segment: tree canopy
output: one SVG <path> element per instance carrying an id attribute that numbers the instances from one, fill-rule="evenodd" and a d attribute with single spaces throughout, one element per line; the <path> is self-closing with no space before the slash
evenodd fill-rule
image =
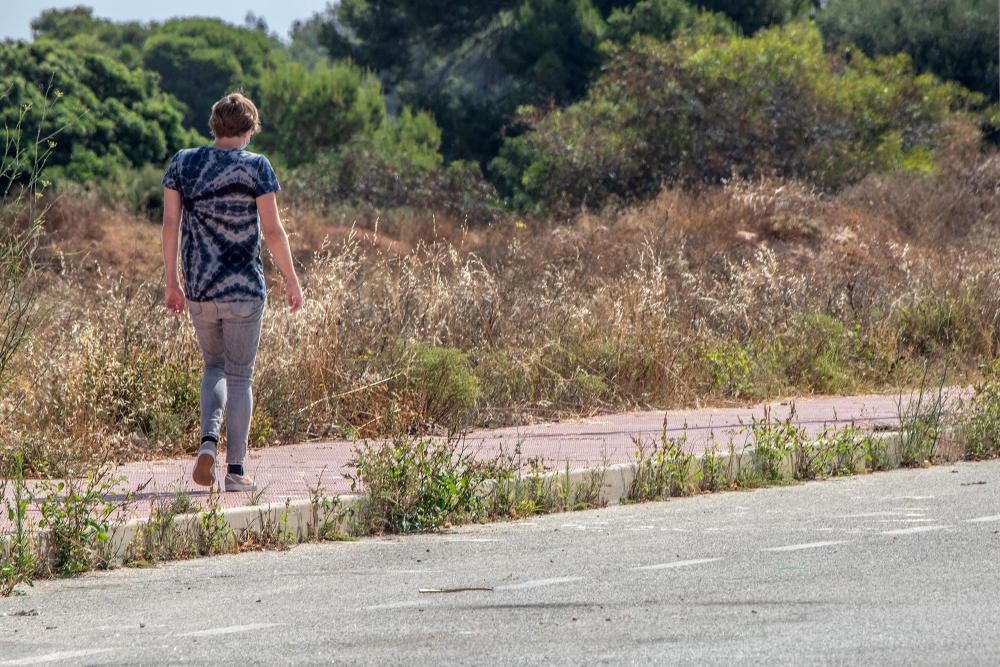
<path id="1" fill-rule="evenodd" d="M 53 150 L 47 161 L 48 177 L 59 175 L 83 181 L 112 176 L 120 169 L 166 160 L 172 152 L 197 139 L 182 123 L 182 109 L 177 100 L 157 87 L 157 75 L 138 69 L 132 69 L 101 53 L 76 52 L 49 40 L 32 43 L 0 42 L 0 88 L 6 99 L 0 106 L 0 123 L 6 132 L 19 131 L 31 144 L 36 137 L 45 137 L 55 129 L 60 130 L 52 145 Z M 37 111 L 27 116 L 26 125 L 17 126 L 20 109 L 28 104 Z"/>
<path id="2" fill-rule="evenodd" d="M 995 100 L 998 96 L 997 46 L 998 6 L 994 0 L 830 0 L 826 10 L 820 14 L 819 21 L 829 46 L 856 45 L 869 55 L 887 55 L 902 52 L 909 54 L 917 68 L 960 83 L 969 88 L 989 95 Z"/>

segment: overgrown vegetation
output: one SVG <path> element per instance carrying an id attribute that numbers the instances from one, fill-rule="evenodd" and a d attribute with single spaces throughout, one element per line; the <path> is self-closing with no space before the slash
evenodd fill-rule
<path id="1" fill-rule="evenodd" d="M 362 493 L 360 501 L 346 508 L 339 499 L 326 497 L 320 481 L 311 492 L 309 519 L 294 526 L 289 523 L 290 506 L 261 508 L 259 519 L 236 531 L 228 524 L 214 491 L 201 509 L 183 492 L 153 502 L 151 514 L 127 546 L 108 539 L 122 524 L 110 525 L 111 508 L 123 510 L 134 501 L 128 494 L 116 500 L 105 473 L 81 481 L 53 499 L 52 493 L 64 491 L 62 482 L 50 484 L 40 503 L 43 518 L 37 527 L 49 530 L 39 535 L 26 514 L 36 495 L 26 484 L 18 461 L 11 495 L 0 482 L 0 494 L 10 522 L 0 544 L 0 594 L 7 595 L 36 576 L 68 575 L 121 562 L 140 567 L 165 560 L 259 548 L 283 548 L 302 540 L 343 539 L 361 535 L 441 530 L 461 522 L 516 518 L 541 513 L 602 507 L 606 502 L 607 465 L 581 473 L 551 471 L 541 459 L 522 461 L 518 450 L 485 457 L 466 448 L 460 440 L 399 436 L 388 442 L 366 442 L 355 448 L 351 488 Z M 902 408 L 899 432 L 873 436 L 854 426 L 825 430 L 817 438 L 809 437 L 792 410 L 787 419 L 773 420 L 768 415 L 743 427 L 744 449 L 736 449 L 731 435 L 727 454 L 710 441 L 700 455 L 691 452 L 686 433 L 675 439 L 663 435 L 655 442 L 638 441 L 623 502 L 643 502 L 729 489 L 750 488 L 908 465 L 909 431 L 931 427 L 963 444 L 964 451 L 935 451 L 922 464 L 953 462 L 957 456 L 974 459 L 983 457 L 983 432 L 996 436 L 997 390 L 994 382 L 978 387 L 967 410 L 946 414 L 917 394 Z"/>

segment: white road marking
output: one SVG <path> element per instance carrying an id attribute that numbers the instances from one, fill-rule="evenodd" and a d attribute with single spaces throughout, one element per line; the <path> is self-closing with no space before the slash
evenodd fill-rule
<path id="1" fill-rule="evenodd" d="M 850 540 L 837 540 L 833 541 L 822 541 L 807 543 L 803 543 L 777 547 L 766 548 L 761 550 L 767 552 L 787 552 L 827 547 L 848 543 Z"/>
<path id="2" fill-rule="evenodd" d="M 930 526 L 916 526 L 912 527 L 881 532 L 884 535 L 907 535 L 940 530 L 948 528 L 950 526 L 942 525 L 934 525 Z"/>
<path id="3" fill-rule="evenodd" d="M 572 577 L 560 577 L 544 579 L 531 580 L 515 584 L 496 586 L 494 590 L 501 591 L 522 590 L 574 582 L 581 581 L 583 577 L 570 576 Z"/>
<path id="4" fill-rule="evenodd" d="M 631 569 L 638 571 L 646 571 L 678 568 L 715 562 L 723 560 L 722 558 L 705 558 L 701 559 L 696 559 L 676 561 L 650 565 L 634 567 Z"/>
<path id="5" fill-rule="evenodd" d="M 966 522 L 976 523 L 980 523 L 995 522 L 1000 521 L 1000 515 L 994 515 L 990 516 L 984 516 L 968 519 L 967 518 Z"/>
<path id="6" fill-rule="evenodd" d="M 284 624 L 276 623 L 255 623 L 248 624 L 209 629 L 179 634 L 178 637 L 202 637 L 241 633 L 270 628 L 279 626 Z"/>
<path id="7" fill-rule="evenodd" d="M 500 540 L 489 538 L 446 538 L 439 541 L 447 542 L 464 543 L 492 543 L 497 542 Z"/>
<path id="8" fill-rule="evenodd" d="M 385 610 L 402 609 L 416 607 L 426 605 L 427 601 L 418 601 L 415 600 L 411 601 L 404 601 L 371 606 L 363 608 L 368 611 Z"/>
<path id="9" fill-rule="evenodd" d="M 28 665 L 66 660 L 111 652 L 114 649 L 106 648 L 101 649 L 84 649 L 64 651 L 36 656 L 0 662 L 0 665 Z"/>

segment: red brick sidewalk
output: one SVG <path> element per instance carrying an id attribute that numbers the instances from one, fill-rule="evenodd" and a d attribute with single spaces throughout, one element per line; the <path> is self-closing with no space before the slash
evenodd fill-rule
<path id="1" fill-rule="evenodd" d="M 567 465 L 577 468 L 629 462 L 636 449 L 635 440 L 657 440 L 665 430 L 667 437 L 679 437 L 686 432 L 689 446 L 695 452 L 704 451 L 713 441 L 725 451 L 731 439 L 738 449 L 745 443 L 740 427 L 764 416 L 766 407 L 770 409 L 771 419 L 784 419 L 792 408 L 787 401 L 749 408 L 721 408 L 616 414 L 587 419 L 471 433 L 466 438 L 466 444 L 480 455 L 489 456 L 501 451 L 510 452 L 519 444 L 523 461 L 542 456 L 547 467 L 561 470 Z M 262 491 L 261 503 L 310 498 L 310 490 L 321 484 L 328 496 L 351 492 L 346 465 L 358 443 L 347 441 L 325 441 L 252 450 L 246 466 Z M 820 434 L 826 427 L 844 426 L 853 423 L 867 429 L 879 424 L 892 425 L 898 422 L 898 396 L 857 396 L 831 398 L 799 399 L 794 402 L 798 421 L 812 435 Z M 189 480 L 194 459 L 174 459 L 163 461 L 131 463 L 120 467 L 117 473 L 128 479 L 128 486 L 133 489 L 146 482 L 135 509 L 139 517 L 149 512 L 149 500 L 186 490 L 197 503 L 207 497 L 207 491 Z M 220 499 L 223 507 L 246 506 L 250 500 L 248 493 L 227 493 Z"/>

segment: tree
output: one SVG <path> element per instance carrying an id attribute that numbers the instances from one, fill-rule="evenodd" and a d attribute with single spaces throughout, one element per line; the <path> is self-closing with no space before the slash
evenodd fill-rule
<path id="1" fill-rule="evenodd" d="M 816 0 L 694 0 L 693 4 L 701 8 L 722 13 L 734 21 L 747 36 L 765 27 L 782 24 L 808 15 L 811 9 L 815 8 Z"/>
<path id="2" fill-rule="evenodd" d="M 141 48 L 144 66 L 160 75 L 162 89 L 178 98 L 185 106 L 184 124 L 188 127 L 203 131 L 212 104 L 230 90 L 240 89 L 254 97 L 258 90 L 258 83 L 263 73 L 286 59 L 282 47 L 277 40 L 258 29 L 233 26 L 217 19 L 171 19 L 154 29 Z"/>
<path id="3" fill-rule="evenodd" d="M 933 149 L 949 140 L 948 127 L 980 99 L 954 84 L 939 84 L 933 77 L 915 74 L 906 55 L 871 61 L 861 54 L 850 61 L 824 54 L 820 33 L 813 27 L 796 24 L 758 32 L 753 38 L 721 38 L 708 35 L 686 35 L 669 44 L 643 37 L 617 52 L 584 100 L 532 120 L 530 132 L 506 141 L 491 168 L 515 204 L 527 208 L 568 211 L 582 205 L 598 209 L 609 201 L 641 200 L 658 192 L 664 183 L 701 184 L 732 178 L 773 175 L 804 180 L 833 190 L 873 172 L 906 168 L 924 172 L 933 168 Z"/>
<path id="4" fill-rule="evenodd" d="M 36 137 L 40 122 L 61 132 L 53 141 L 45 172 L 47 178 L 63 176 L 82 182 L 112 177 L 121 168 L 163 162 L 176 150 L 195 141 L 197 137 L 183 127 L 181 107 L 173 97 L 165 94 L 157 86 L 158 76 L 148 71 L 130 69 L 106 56 L 96 53 L 77 53 L 46 40 L 28 44 L 12 42 L 0 43 L 0 90 L 7 91 L 9 103 L 0 106 L 0 124 L 7 128 L 19 127 L 19 136 Z M 17 116 L 25 105 L 34 109 L 47 108 L 47 115 L 32 114 L 18 127 Z M 31 164 L 20 169 L 21 173 L 32 173 Z"/>
<path id="5" fill-rule="evenodd" d="M 944 79 L 954 80 L 969 88 L 997 98 L 997 38 L 998 8 L 996 0 L 830 0 L 828 6 L 818 17 L 828 47 L 855 44 L 870 56 L 907 52 L 919 70 L 931 72 Z"/>
<path id="6" fill-rule="evenodd" d="M 336 149 L 360 135 L 372 136 L 385 122 L 386 110 L 379 79 L 350 63 L 342 61 L 310 72 L 300 63 L 286 63 L 264 73 L 260 81 L 261 113 L 267 128 L 258 141 L 261 146 L 279 151 L 290 166 L 295 166 L 311 159 L 320 152 Z"/>

